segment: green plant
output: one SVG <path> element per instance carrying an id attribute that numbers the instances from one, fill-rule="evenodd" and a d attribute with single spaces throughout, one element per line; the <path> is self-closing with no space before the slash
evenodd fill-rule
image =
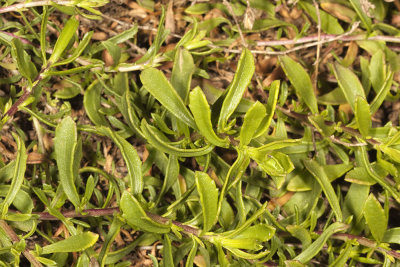
<path id="1" fill-rule="evenodd" d="M 1 23 L 0 39 L 5 77 L 0 79 L 8 93 L 0 102 L 2 135 L 13 149 L 4 146 L 0 163 L 0 195 L 1 199 L 0 260 L 3 266 L 21 265 L 21 254 L 33 265 L 130 266 L 134 248 L 162 243 L 162 249 L 148 255 L 153 265 L 220 266 L 274 265 L 298 266 L 324 264 L 331 266 L 366 264 L 398 264 L 400 255 L 390 244 L 399 244 L 399 228 L 390 212 L 397 213 L 400 200 L 399 183 L 399 128 L 390 122 L 378 126 L 373 117 L 384 105 L 399 99 L 398 84 L 399 56 L 384 41 L 400 42 L 397 29 L 384 23 L 390 4 L 371 1 L 377 6 L 372 17 L 380 23 L 373 24 L 365 9 L 365 1 L 328 1 L 320 6 L 314 1 L 299 1 L 293 8 L 304 13 L 301 29 L 288 17 L 275 15 L 275 3 L 254 0 L 248 1 L 199 3 L 185 8 L 186 14 L 205 14 L 218 7 L 227 16 L 200 21 L 188 18 L 190 27 L 170 51 L 161 49 L 168 36 L 164 25 L 169 12 L 149 1 L 139 4 L 162 10 L 155 36 L 146 52 L 133 62 L 127 43 L 138 40 L 139 25 L 135 25 L 101 42 L 92 41 L 93 31 L 79 32 L 79 16 L 98 20 L 103 14 L 96 9 L 107 3 L 92 1 L 43 1 L 13 4 L 0 8 L 0 13 L 19 12 L 21 20 L 13 24 Z M 256 74 L 255 50 L 243 47 L 240 51 L 228 49 L 241 36 L 247 47 L 262 45 L 262 41 L 247 42 L 245 34 L 272 30 L 277 39 L 283 35 L 294 36 L 293 40 L 277 40 L 269 43 L 274 50 L 261 53 L 278 56 L 275 70 L 282 73 L 263 87 Z M 352 41 L 345 54 L 340 50 L 330 53 L 329 68 L 315 67 L 312 76 L 310 61 L 286 55 L 313 45 L 319 47 L 314 58 L 318 67 L 322 44 L 339 40 L 343 43 Z M 223 90 L 214 87 L 208 80 L 220 70 L 214 66 L 226 63 L 223 52 L 240 52 L 235 73 Z M 228 17 L 248 16 L 259 9 L 269 18 L 257 18 L 250 29 L 230 21 Z M 47 34 L 47 28 L 55 26 L 49 19 L 52 14 L 63 14 L 64 24 L 56 41 Z M 19 122 L 28 118 L 33 123 L 34 138 L 27 134 Z M 225 39 L 213 40 L 210 33 L 219 26 Z M 338 8 L 347 13 L 337 19 L 330 8 Z M 82 110 L 70 105 L 82 95 Z M 310 35 L 312 22 L 319 29 L 317 38 Z M 290 51 L 282 46 L 290 43 L 299 45 Z M 24 15 L 26 7 L 34 18 L 31 22 Z M 63 88 L 53 92 L 49 89 L 58 82 Z M 169 62 L 173 64 L 170 73 L 162 71 Z M 10 33 L 9 28 L 19 30 L 18 34 Z M 328 75 L 333 82 L 323 80 Z M 36 163 L 29 157 L 39 157 Z"/>

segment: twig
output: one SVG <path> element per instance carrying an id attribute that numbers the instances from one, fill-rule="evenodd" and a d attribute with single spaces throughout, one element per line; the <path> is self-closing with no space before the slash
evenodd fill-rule
<path id="1" fill-rule="evenodd" d="M 62 212 L 63 216 L 67 218 L 81 218 L 90 217 L 107 216 L 111 216 L 115 214 L 120 212 L 120 208 L 114 207 L 116 208 L 93 209 L 85 209 L 82 213 L 78 213 L 74 211 L 68 211 Z M 200 235 L 200 230 L 196 228 L 186 225 L 176 221 L 172 221 L 173 224 L 183 229 L 184 232 L 198 236 Z M 56 217 L 55 217 L 47 212 L 33 212 L 33 214 L 38 215 L 40 220 L 45 221 L 49 221 L 60 220 Z M 168 223 L 170 219 L 163 217 L 159 215 L 148 212 L 146 212 L 147 216 L 156 221 L 163 224 Z"/>
<path id="2" fill-rule="evenodd" d="M 318 33 L 318 42 L 317 40 L 318 46 L 317 44 L 316 59 L 314 64 L 315 66 L 315 71 L 314 76 L 315 74 L 314 81 L 314 90 L 317 90 L 317 84 L 319 68 L 319 62 L 321 46 L 321 20 L 319 6 L 316 0 L 313 0 L 313 3 L 315 7 L 316 11 L 317 19 L 318 23 L 317 27 Z"/>
<path id="3" fill-rule="evenodd" d="M 364 237 L 343 233 L 335 233 L 337 234 L 333 234 L 330 238 L 345 241 L 351 239 L 351 240 L 355 240 L 360 244 L 366 247 L 373 248 L 384 254 L 387 254 L 397 259 L 400 259 L 400 253 L 399 253 L 394 250 L 390 250 L 377 246 L 376 242 L 371 240 Z M 322 231 L 316 231 L 317 234 L 322 234 Z"/>
<path id="4" fill-rule="evenodd" d="M 32 45 L 38 48 L 40 48 L 39 46 L 35 46 L 33 43 L 26 39 L 16 35 L 12 33 L 7 32 L 2 30 L 0 30 L 0 33 L 2 33 L 9 36 L 20 40 L 23 44 Z"/>
<path id="5" fill-rule="evenodd" d="M 383 253 L 385 253 L 398 259 L 400 259 L 400 253 L 393 250 L 388 250 L 381 247 L 377 247 L 377 243 L 367 238 L 350 234 L 342 233 L 338 233 L 331 236 L 330 238 L 340 240 L 346 240 L 351 239 L 356 240 L 362 245 L 367 247 L 374 248 Z M 77 218 L 103 216 L 111 216 L 115 214 L 120 212 L 119 208 L 115 207 L 116 208 L 94 209 L 90 209 L 84 210 L 81 214 L 74 211 L 68 211 L 62 212 L 63 216 L 67 218 Z M 201 232 L 199 229 L 186 225 L 176 221 L 170 221 L 175 225 L 183 229 L 185 233 L 194 235 L 199 236 Z M 32 212 L 39 216 L 39 220 L 45 221 L 60 220 L 47 212 Z M 168 223 L 170 219 L 163 217 L 159 215 L 148 212 L 146 212 L 147 216 L 156 221 L 160 223 Z M 5 231 L 11 230 L 14 234 L 13 239 L 18 238 L 11 228 L 7 225 L 10 229 Z M 4 228 L 3 223 L 5 223 L 4 220 L 0 220 L 0 226 Z M 317 234 L 322 234 L 322 231 L 316 231 Z M 203 236 L 201 237 L 207 239 L 209 236 Z M 10 210 L 10 212 L 16 212 L 11 210 Z"/>
<path id="6" fill-rule="evenodd" d="M 20 242 L 20 240 L 16 233 L 14 231 L 8 224 L 5 220 L 0 219 L 0 227 L 3 229 L 14 244 Z M 22 253 L 31 264 L 36 267 L 42 267 L 43 265 L 31 254 L 29 249 L 25 247 L 24 251 Z"/>
<path id="7" fill-rule="evenodd" d="M 366 143 L 350 143 L 344 142 L 337 138 L 333 135 L 329 137 L 332 141 L 332 142 L 343 145 L 347 147 L 356 147 L 365 146 L 368 144 Z"/>
<path id="8" fill-rule="evenodd" d="M 65 6 L 70 6 L 74 5 L 74 1 L 56 1 L 44 0 L 46 1 L 41 1 L 25 2 L 9 6 L 0 8 L 0 14 L 6 13 L 9 12 L 18 11 L 25 8 L 42 6 L 46 6 L 54 4 Z"/>
<path id="9" fill-rule="evenodd" d="M 11 117 L 17 112 L 19 107 L 34 91 L 39 85 L 43 78 L 43 76 L 42 74 L 48 69 L 47 67 L 42 69 L 35 79 L 33 83 L 34 84 L 32 88 L 28 88 L 26 85 L 22 90 L 23 90 L 23 94 L 21 96 L 10 108 L 4 115 L 2 118 L 2 119 L 7 116 Z"/>
<path id="10" fill-rule="evenodd" d="M 243 44 L 245 47 L 249 47 L 248 46 L 245 39 L 240 27 L 240 23 L 239 25 L 236 15 L 234 13 L 233 9 L 231 5 L 227 0 L 223 0 L 223 3 L 227 8 L 231 14 L 237 27 L 238 27 L 238 31 Z"/>

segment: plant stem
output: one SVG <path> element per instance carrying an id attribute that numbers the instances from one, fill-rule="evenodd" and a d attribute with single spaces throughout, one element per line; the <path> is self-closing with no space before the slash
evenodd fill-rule
<path id="1" fill-rule="evenodd" d="M 63 216 L 67 218 L 83 218 L 88 217 L 107 216 L 111 216 L 115 214 L 120 212 L 119 208 L 115 207 L 116 208 L 93 209 L 87 209 L 82 211 L 82 213 L 78 213 L 74 211 L 70 211 L 62 212 Z M 173 224 L 183 229 L 184 232 L 198 236 L 200 235 L 200 230 L 196 228 L 186 225 L 176 221 L 172 221 Z M 156 221 L 160 223 L 167 223 L 170 219 L 163 217 L 159 215 L 148 212 L 146 212 L 147 216 Z M 33 214 L 39 215 L 39 220 L 57 220 L 59 219 L 50 214 L 46 212 L 33 212 Z"/>
<path id="2" fill-rule="evenodd" d="M 355 240 L 360 244 L 366 247 L 373 248 L 384 254 L 387 254 L 397 259 L 400 259 L 400 253 L 399 253 L 394 250 L 389 250 L 378 246 L 377 242 L 371 240 L 364 237 L 362 237 L 350 234 L 342 233 L 338 233 L 331 236 L 332 239 L 342 240 L 345 241 L 350 239 Z M 316 233 L 320 234 L 323 232 L 321 231 L 316 231 Z"/>
<path id="3" fill-rule="evenodd" d="M 16 233 L 14 231 L 8 224 L 5 220 L 0 219 L 0 226 L 5 232 L 14 244 L 20 242 L 20 240 Z M 30 252 L 26 247 L 22 253 L 31 264 L 35 267 L 41 267 L 43 266 Z"/>
<path id="4" fill-rule="evenodd" d="M 32 88 L 29 90 L 28 91 L 27 86 L 24 87 L 22 96 L 16 101 L 4 115 L 4 116 L 8 116 L 11 117 L 17 112 L 19 107 L 31 94 L 38 86 L 42 80 L 43 79 L 43 75 L 42 74 L 49 68 L 47 67 L 43 68 L 42 69 L 35 79 L 33 83 L 34 84 Z"/>
<path id="5" fill-rule="evenodd" d="M 18 11 L 21 9 L 32 7 L 45 6 L 51 5 L 54 4 L 67 6 L 69 5 L 73 5 L 73 1 L 56 1 L 44 0 L 46 1 L 41 1 L 25 2 L 9 6 L 1 8 L 0 9 L 0 14 L 9 12 L 13 12 Z"/>
<path id="6" fill-rule="evenodd" d="M 377 246 L 377 243 L 367 238 L 355 235 L 343 233 L 336 233 L 329 238 L 345 241 L 349 239 L 356 240 L 360 244 L 366 247 L 373 248 L 382 253 L 387 254 L 397 259 L 400 259 L 400 254 L 394 250 L 385 249 L 385 248 Z M 78 213 L 74 211 L 68 211 L 62 212 L 63 216 L 67 218 L 80 218 L 98 216 L 111 216 L 115 214 L 120 212 L 120 209 L 116 207 L 112 208 L 96 209 L 87 209 L 82 211 L 82 213 Z M 192 234 L 196 236 L 199 236 L 201 232 L 199 229 L 186 225 L 176 221 L 172 221 L 173 224 L 183 229 L 186 234 Z M 18 236 L 15 233 L 8 225 L 4 220 L 0 220 L 0 227 L 2 227 L 14 242 L 18 242 L 19 240 Z M 40 217 L 37 219 L 44 221 L 51 221 L 60 220 L 56 217 L 55 217 L 47 212 L 32 212 Z M 160 223 L 167 223 L 170 219 L 163 217 L 159 215 L 148 212 L 146 212 L 147 216 L 153 220 Z M 321 235 L 323 231 L 315 231 L 315 233 Z M 207 238 L 207 236 L 202 236 L 202 238 Z M 17 211 L 8 210 L 11 212 L 15 212 Z M 30 256 L 34 256 L 30 254 Z"/>

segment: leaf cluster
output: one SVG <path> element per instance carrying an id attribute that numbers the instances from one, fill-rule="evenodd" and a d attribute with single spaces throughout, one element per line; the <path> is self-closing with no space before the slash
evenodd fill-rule
<path id="1" fill-rule="evenodd" d="M 398 122 L 377 123 L 377 114 L 400 97 L 398 90 L 399 55 L 384 42 L 386 36 L 397 36 L 400 32 L 387 22 L 393 4 L 379 1 L 325 1 L 316 6 L 314 1 L 302 0 L 290 7 L 299 13 L 300 26 L 286 13 L 275 14 L 279 4 L 284 10 L 290 3 L 258 0 L 236 1 L 226 4 L 214 1 L 187 6 L 184 11 L 189 28 L 170 49 L 164 49 L 170 32 L 164 27 L 169 13 L 152 1 L 137 1 L 141 7 L 161 10 L 157 29 L 149 47 L 140 57 L 133 60 L 128 44 L 140 44 L 138 23 L 102 42 L 92 41 L 93 31 L 79 33 L 81 18 L 97 19 L 103 15 L 98 9 L 105 1 L 82 1 L 42 2 L 43 7 L 14 5 L 9 0 L 0 12 L 18 11 L 22 19 L 12 23 L 0 23 L 1 66 L 10 74 L 0 78 L 0 84 L 6 87 L 7 95 L 0 100 L 2 139 L 8 141 L 14 153 L 1 143 L 0 176 L 0 262 L 2 266 L 19 266 L 22 254 L 35 266 L 130 266 L 135 248 L 161 243 L 161 249 L 148 256 L 154 266 L 194 266 L 259 266 L 266 265 L 307 266 L 317 262 L 332 266 L 367 264 L 399 265 L 400 254 L 390 246 L 400 243 L 400 228 L 392 214 L 398 214 L 400 198 L 400 135 Z M 281 73 L 266 84 L 260 81 L 259 59 L 250 38 L 237 58 L 223 56 L 241 35 L 271 33 L 278 42 L 284 35 L 298 41 L 319 27 L 325 39 L 334 34 L 338 38 L 332 49 L 318 43 L 327 63 L 318 70 L 302 52 L 289 53 L 283 43 L 269 47 L 276 54 L 273 73 Z M 218 68 L 229 60 L 237 65 L 230 81 L 217 88 L 211 81 L 223 72 Z M 48 28 L 55 26 L 51 18 L 63 13 L 64 19 L 57 39 L 49 38 Z M 355 22 L 363 38 L 344 46 Z M 198 20 L 189 16 L 206 14 L 219 8 L 224 16 Z M 252 22 L 233 23 L 240 15 L 248 19 L 252 12 L 263 14 Z M 19 121 L 24 119 L 31 123 L 35 137 L 26 133 Z M 218 40 L 211 38 L 216 31 L 226 38 Z M 375 4 L 375 10 L 366 10 L 365 2 Z M 57 82 L 62 88 L 53 92 L 49 89 Z M 82 110 L 72 106 L 81 97 Z M 19 34 L 9 34 L 11 29 L 17 29 Z M 36 18 L 29 22 L 26 13 Z"/>

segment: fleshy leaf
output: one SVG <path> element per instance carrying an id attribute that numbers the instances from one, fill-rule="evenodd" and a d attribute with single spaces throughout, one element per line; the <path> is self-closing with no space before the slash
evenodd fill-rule
<path id="1" fill-rule="evenodd" d="M 351 70 L 340 65 L 336 61 L 333 68 L 335 76 L 342 91 L 348 103 L 351 107 L 354 112 L 356 100 L 358 96 L 362 97 L 366 99 L 364 90 L 358 78 Z"/>
<path id="2" fill-rule="evenodd" d="M 382 240 L 384 235 L 387 228 L 388 219 L 385 214 L 384 210 L 381 205 L 372 193 L 371 193 L 365 203 L 364 212 L 364 217 L 374 239 L 378 242 Z"/>
<path id="3" fill-rule="evenodd" d="M 255 135 L 254 133 L 254 138 L 255 138 L 262 135 L 263 134 L 268 131 L 270 125 L 273 117 L 275 113 L 276 106 L 280 90 L 279 91 L 280 86 L 280 82 L 279 80 L 275 80 L 270 86 L 269 93 L 269 95 L 266 106 L 266 115 L 260 124 L 260 127 L 257 129 Z"/>
<path id="4" fill-rule="evenodd" d="M 13 134 L 17 144 L 17 156 L 15 160 L 14 166 L 12 173 L 12 181 L 6 196 L 1 205 L 1 216 L 2 218 L 7 214 L 8 208 L 13 202 L 16 198 L 18 193 L 19 192 L 24 180 L 27 160 L 26 148 L 21 138 L 17 135 Z"/>
<path id="5" fill-rule="evenodd" d="M 95 244 L 98 239 L 99 235 L 91 232 L 85 232 L 70 237 L 52 244 L 46 246 L 42 248 L 41 254 L 47 254 L 65 252 L 76 252 L 84 250 L 91 247 Z"/>
<path id="6" fill-rule="evenodd" d="M 192 76 L 195 70 L 195 65 L 193 59 L 191 55 L 187 50 L 182 47 L 179 47 L 176 52 L 173 69 L 172 70 L 171 83 L 185 104 L 187 100 L 190 88 Z"/>
<path id="7" fill-rule="evenodd" d="M 253 137 L 256 131 L 259 127 L 266 115 L 266 108 L 261 103 L 257 101 L 253 105 L 247 112 L 245 115 L 243 124 L 241 128 L 240 135 L 240 144 L 241 146 L 245 146 L 249 144 Z"/>
<path id="8" fill-rule="evenodd" d="M 207 145 L 201 148 L 187 149 L 178 148 L 169 144 L 164 140 L 160 137 L 158 135 L 153 126 L 150 126 L 147 122 L 143 120 L 142 122 L 141 129 L 148 142 L 161 151 L 166 153 L 175 155 L 183 157 L 188 157 L 201 156 L 210 153 L 215 147 L 211 145 Z"/>
<path id="9" fill-rule="evenodd" d="M 196 87 L 196 88 L 192 90 L 189 97 L 190 101 L 189 107 L 193 115 L 198 128 L 202 135 L 211 143 L 216 146 L 227 147 L 229 143 L 227 139 L 223 139 L 216 135 L 213 129 L 211 121 L 211 115 L 210 108 L 208 104 L 205 96 L 200 87 Z"/>
<path id="10" fill-rule="evenodd" d="M 335 214 L 337 221 L 341 222 L 343 217 L 342 218 L 342 213 L 337 196 L 327 176 L 322 168 L 316 161 L 312 160 L 306 160 L 305 159 L 304 164 L 307 169 L 314 177 L 317 180 L 325 194 L 332 209 Z"/>
<path id="11" fill-rule="evenodd" d="M 318 108 L 317 101 L 309 74 L 305 70 L 300 64 L 292 59 L 288 56 L 284 56 L 280 58 L 281 65 L 286 74 L 296 91 L 296 93 L 304 102 L 308 106 L 312 113 L 318 113 Z"/>
<path id="12" fill-rule="evenodd" d="M 79 26 L 79 22 L 74 16 L 70 16 L 72 17 L 67 21 L 58 38 L 54 47 L 53 52 L 50 57 L 49 60 L 50 64 L 56 63 L 59 59 L 68 45 L 70 41 L 74 35 Z"/>
<path id="13" fill-rule="evenodd" d="M 166 233 L 170 232 L 171 227 L 170 223 L 165 224 L 159 223 L 155 221 L 148 217 L 146 213 L 141 206 L 138 200 L 127 191 L 123 192 L 120 203 L 120 208 L 122 212 L 122 215 L 126 220 L 129 225 L 134 228 L 153 233 Z"/>
<path id="14" fill-rule="evenodd" d="M 369 135 L 369 131 L 371 127 L 372 123 L 371 119 L 370 108 L 367 101 L 363 98 L 359 96 L 358 96 L 356 100 L 355 111 L 356 119 L 359 130 L 363 137 L 365 138 Z"/>
<path id="15" fill-rule="evenodd" d="M 255 70 L 254 59 L 252 54 L 248 49 L 244 49 L 241 55 L 239 60 L 237 69 L 233 80 L 229 86 L 225 97 L 223 101 L 218 121 L 218 132 L 224 132 L 227 122 L 229 118 L 233 113 L 239 104 L 246 89 L 250 82 Z"/>
<path id="16" fill-rule="evenodd" d="M 215 183 L 206 173 L 202 172 L 196 172 L 195 177 L 197 189 L 199 193 L 201 206 L 203 211 L 203 228 L 204 232 L 208 232 L 215 223 L 217 219 L 218 194 L 218 190 L 216 187 Z"/>
<path id="17" fill-rule="evenodd" d="M 133 194 L 137 196 L 141 194 L 143 189 L 143 179 L 141 167 L 142 163 L 135 148 L 127 141 L 123 138 L 117 133 L 108 128 L 102 127 L 101 131 L 113 140 L 120 150 L 126 164 L 128 171 L 128 176 L 129 184 Z"/>
<path id="18" fill-rule="evenodd" d="M 300 254 L 293 259 L 299 261 L 302 263 L 306 263 L 311 260 L 314 256 L 318 254 L 320 250 L 321 250 L 328 239 L 333 234 L 347 229 L 348 227 L 347 225 L 339 222 L 336 222 L 332 224 L 326 229 L 323 232 L 309 247 Z"/>
<path id="19" fill-rule="evenodd" d="M 80 159 L 81 158 L 76 156 L 79 154 L 80 146 L 78 142 L 77 130 L 75 122 L 73 121 L 71 117 L 65 117 L 61 122 L 56 128 L 54 146 L 57 164 L 59 172 L 59 176 L 60 182 L 64 191 L 68 198 L 77 209 L 80 203 L 80 200 L 75 184 L 78 174 L 78 170 Z"/>
<path id="20" fill-rule="evenodd" d="M 161 71 L 154 68 L 150 68 L 145 70 L 141 73 L 140 78 L 146 90 L 152 95 L 169 111 L 177 118 L 192 128 L 197 129 L 196 124 L 192 116 L 186 107 L 182 99 L 166 78 L 164 74 Z"/>

